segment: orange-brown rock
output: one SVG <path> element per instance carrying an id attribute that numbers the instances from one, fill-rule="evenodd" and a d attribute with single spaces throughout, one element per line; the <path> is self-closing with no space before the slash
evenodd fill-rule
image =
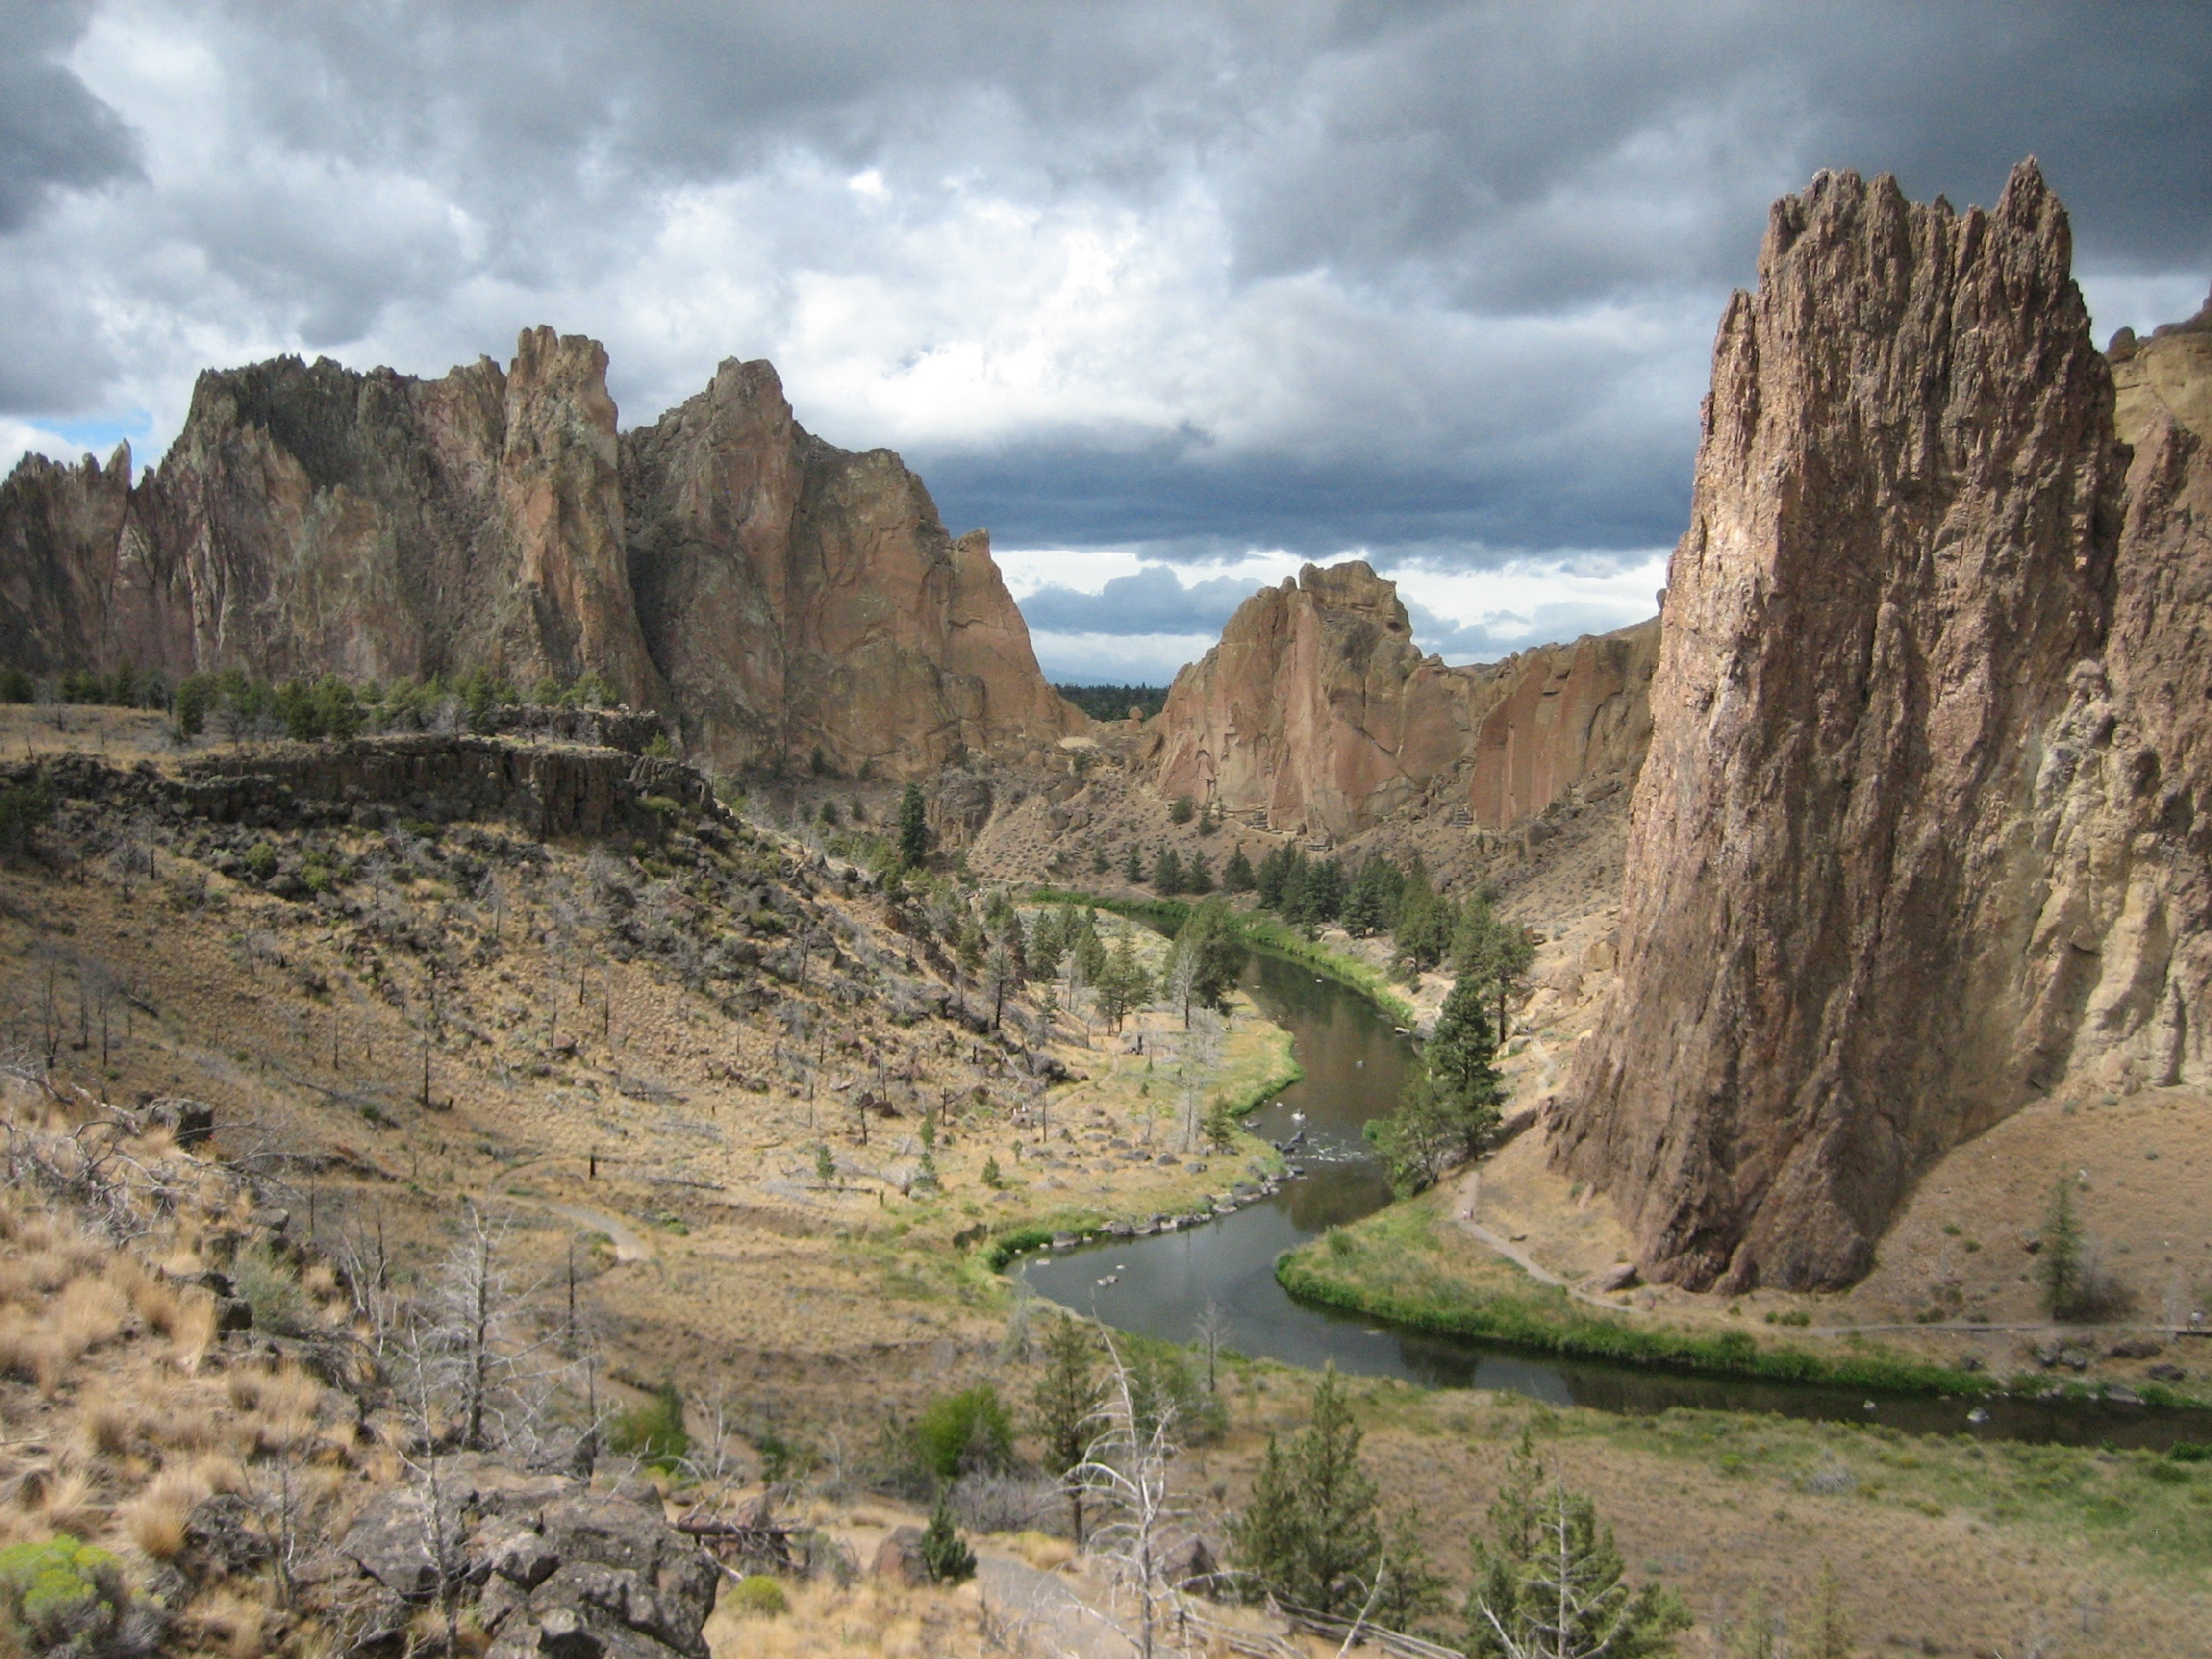
<path id="1" fill-rule="evenodd" d="M 1477 824 L 1502 830 L 1539 813 L 1584 778 L 1610 770 L 1632 776 L 1648 734 L 1647 689 L 1656 653 L 1657 623 L 1525 653 L 1490 667 L 1451 668 L 1418 650 L 1395 586 L 1355 560 L 1325 569 L 1307 564 L 1296 580 L 1260 592 L 1239 608 L 1215 648 L 1178 677 L 1160 716 L 1155 754 L 1156 786 L 1236 812 L 1263 810 L 1275 828 L 1343 838 L 1418 800 L 1449 807 L 1464 802 Z"/>
<path id="2" fill-rule="evenodd" d="M 41 674 L 124 664 L 169 676 L 234 664 L 270 678 L 330 671 L 377 679 L 489 669 L 521 683 L 596 671 L 632 703 L 674 715 L 703 758 L 722 765 L 793 760 L 912 776 L 965 750 L 1055 739 L 1083 723 L 1045 684 L 981 533 L 950 538 L 921 483 L 890 451 L 842 452 L 799 428 L 768 364 L 723 363 L 708 390 L 648 428 L 620 435 L 598 343 L 540 328 L 526 331 L 506 371 L 487 359 L 431 381 L 289 358 L 201 376 L 185 428 L 160 468 L 133 486 L 127 448 L 103 467 L 27 459 L 0 489 L 0 659 Z"/>
<path id="3" fill-rule="evenodd" d="M 1856 1277 L 1913 1177 L 1940 1154 L 2042 1094 L 2093 1078 L 2168 1081 L 2204 1076 L 2212 910 L 2212 763 L 2207 754 L 2211 483 L 2201 437 L 2159 413 L 2132 454 L 2116 438 L 2114 384 L 2072 279 L 2066 216 L 2031 163 L 2017 170 L 1993 212 L 1908 204 L 1890 180 L 1829 173 L 1773 209 L 1754 295 L 1737 294 L 1720 325 L 1688 529 L 1673 556 L 1652 706 L 1653 736 L 1633 802 L 1617 996 L 1576 1058 L 1555 1132 L 1555 1155 L 1610 1192 L 1637 1236 L 1646 1275 L 1694 1285 L 1830 1285 Z"/>
<path id="4" fill-rule="evenodd" d="M 2139 339 L 2130 329 L 2118 330 L 2109 351 L 2116 387 L 2116 420 L 2120 438 L 2130 444 L 2140 443 L 2161 415 L 2187 428 L 2200 438 L 2212 439 L 2212 295 L 2198 313 L 2185 322 L 2160 326 L 2148 339 Z"/>
<path id="5" fill-rule="evenodd" d="M 1471 707 L 1478 711 L 1466 769 L 1466 795 L 1473 823 L 1501 831 L 1540 814 L 1584 780 L 1612 775 L 1632 779 L 1641 763 L 1650 736 L 1649 686 L 1658 655 L 1660 622 L 1657 618 L 1623 630 L 1522 653 L 1485 670 L 1469 670 Z"/>

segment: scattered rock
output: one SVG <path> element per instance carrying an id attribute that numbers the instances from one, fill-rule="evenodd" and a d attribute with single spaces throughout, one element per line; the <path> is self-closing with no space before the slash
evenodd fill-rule
<path id="1" fill-rule="evenodd" d="M 1602 1292 L 1623 1292 L 1635 1288 L 1640 1282 L 1639 1269 L 1633 1262 L 1621 1262 L 1598 1274 L 1593 1281 L 1594 1288 Z"/>

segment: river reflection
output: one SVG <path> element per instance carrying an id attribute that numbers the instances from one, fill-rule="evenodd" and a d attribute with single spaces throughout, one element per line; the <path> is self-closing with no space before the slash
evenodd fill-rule
<path id="1" fill-rule="evenodd" d="M 1544 1401 L 1640 1414 L 1688 1405 L 1881 1425 L 1913 1432 L 1970 1433 L 1981 1437 L 2163 1447 L 2180 1439 L 2212 1443 L 2212 1413 L 1996 1400 L 1879 1397 L 1826 1387 L 1678 1375 L 1549 1357 L 1385 1327 L 1368 1317 L 1292 1301 L 1273 1276 L 1278 1256 L 1330 1227 L 1360 1219 L 1390 1201 L 1388 1180 L 1361 1133 L 1365 1122 L 1391 1109 L 1414 1050 L 1365 998 L 1284 958 L 1253 952 L 1241 981 L 1268 1016 L 1291 1030 L 1305 1078 L 1251 1117 L 1256 1133 L 1282 1144 L 1304 1172 L 1271 1197 L 1200 1228 L 1024 1259 L 1014 1271 L 1038 1293 L 1119 1328 L 1179 1343 L 1190 1341 L 1210 1305 L 1226 1320 L 1228 1345 L 1242 1352 L 1315 1369 L 1330 1361 L 1345 1373 L 1396 1377 L 1427 1386 L 1510 1390 Z M 1244 1172 L 1218 1169 L 1222 1191 Z M 1966 1413 L 1979 1405 L 1988 1420 L 1970 1424 Z"/>

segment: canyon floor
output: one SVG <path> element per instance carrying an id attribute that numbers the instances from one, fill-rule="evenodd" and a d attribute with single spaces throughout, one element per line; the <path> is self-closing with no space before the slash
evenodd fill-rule
<path id="1" fill-rule="evenodd" d="M 1225 1155 L 1192 1146 L 1192 1095 L 1255 1094 L 1285 1074 L 1284 1036 L 1239 1002 L 1191 1079 L 1180 1020 L 1155 1008 L 1112 1036 L 1064 1016 L 1044 1042 L 1026 999 L 992 1032 L 974 986 L 898 925 L 878 886 L 824 845 L 818 805 L 857 792 L 814 781 L 756 791 L 747 822 L 683 822 L 658 846 L 550 845 L 497 819 L 385 822 L 375 814 L 244 828 L 64 797 L 49 830 L 50 859 L 0 867 L 0 989 L 16 1115 L 188 1096 L 215 1108 L 215 1148 L 314 1250 L 425 1284 L 475 1207 L 493 1220 L 520 1296 L 605 1356 L 601 1384 L 625 1406 L 678 1380 L 693 1437 L 723 1454 L 743 1496 L 775 1473 L 797 1506 L 865 1563 L 887 1526 L 918 1518 L 871 1487 L 928 1400 L 984 1380 L 1021 1401 L 1038 1374 L 1037 1316 L 988 1265 L 991 1237 L 1189 1208 L 1274 1166 L 1272 1150 L 1249 1139 Z M 1673 1413 L 1648 1420 L 1361 1380 L 1352 1385 L 1387 1507 L 1416 1509 L 1440 1571 L 1464 1587 L 1466 1548 L 1519 1435 L 1598 1501 L 1632 1569 L 1679 1588 L 1700 1623 L 1686 1652 L 1738 1620 L 1754 1597 L 1796 1610 L 1823 1562 L 1836 1564 L 1865 1651 L 2095 1655 L 2185 1650 L 2212 1610 L 2212 1479 L 2146 1454 L 1958 1443 L 1727 1413 Z M 2090 1178 L 2083 1211 L 2118 1262 L 2136 1261 L 2153 1230 L 2188 1217 L 2155 1206 L 2201 1155 L 2180 1104 L 2147 1096 L 2024 1115 L 1988 1142 L 2011 1184 L 1931 1179 L 1852 1309 L 1915 1308 L 1953 1273 L 1967 1308 L 2010 1309 L 2019 1245 L 2058 1140 Z M 155 1573 L 139 1516 L 158 1481 L 212 1450 L 150 1413 L 183 1373 L 121 1330 L 59 1378 L 0 1380 L 11 1535 L 69 1524 Z M 713 1653 L 1053 1651 L 989 1614 L 992 1578 L 1036 1572 L 1087 1593 L 1062 1542 L 1010 1535 L 982 1540 L 984 1593 L 809 1583 L 782 1622 L 715 1616 Z M 1569 910 L 1618 849 L 1603 814 L 1583 827 L 1494 857 L 1502 903 L 1548 935 L 1508 1065 L 1523 1096 L 1547 1087 L 1608 976 L 1606 909 Z M 1178 1478 L 1218 1539 L 1268 1442 L 1302 1425 L 1312 1377 L 1234 1358 L 1221 1375 L 1219 1435 L 1178 1459 Z M 1605 1209 L 1548 1176 L 1531 1133 L 1484 1172 L 1480 1213 L 1567 1275 L 1618 1254 Z M 11 710 L 0 723 L 0 759 L 73 753 L 117 776 L 183 761 L 150 716 Z M 193 1604 L 192 1651 L 305 1653 L 299 1629 L 251 1612 L 246 1586 Z M 361 1496 L 397 1473 L 366 1425 L 326 1459 L 327 1478 Z M 128 1457 L 107 1454 L 88 1415 L 104 1401 L 145 1399 L 149 1413 Z M 1108 761 L 1099 762 L 1131 835 L 1178 829 Z M 244 1419 L 290 1408 L 245 1388 L 239 1457 L 255 1468 L 284 1437 Z M 1764 1298 L 1737 1312 L 1665 1292 L 1664 1316 L 1763 1322 Z M 1019 773 L 998 786 L 1047 804 L 1059 780 Z M 883 822 L 889 792 L 861 791 L 866 822 Z M 993 874 L 988 834 L 967 855 L 978 877 Z M 1915 1327 L 1898 1338 L 1958 1346 L 1959 1337 Z M 1073 834 L 1063 864 L 1103 850 Z M 937 1126 L 923 1177 L 922 1114 Z"/>

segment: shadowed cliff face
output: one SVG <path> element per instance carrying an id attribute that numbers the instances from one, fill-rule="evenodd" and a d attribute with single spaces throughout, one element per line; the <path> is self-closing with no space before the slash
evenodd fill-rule
<path id="1" fill-rule="evenodd" d="M 1583 779 L 1608 772 L 1632 776 L 1648 735 L 1647 690 L 1656 650 L 1656 622 L 1564 646 L 1543 647 L 1488 667 L 1451 668 L 1418 651 L 1395 587 L 1357 561 L 1326 568 L 1312 566 L 1239 606 L 1216 648 L 1178 676 L 1159 719 L 1155 751 L 1159 789 L 1239 811 L 1265 810 L 1273 827 L 1344 838 L 1412 804 L 1467 810 L 1473 825 L 1501 830 L 1539 813 Z"/>
<path id="2" fill-rule="evenodd" d="M 1694 1285 L 1837 1284 L 1866 1271 L 1878 1234 L 1920 1169 L 2036 1095 L 2092 1078 L 2168 1081 L 2204 1075 L 2211 769 L 2205 761 L 2208 475 L 2200 437 L 2157 413 L 2132 455 L 2116 438 L 2112 374 L 2090 343 L 2064 212 L 2031 162 L 2018 169 L 1992 213 L 1907 204 L 1890 180 L 1829 173 L 1773 209 L 1756 295 L 1737 295 L 1721 323 L 1688 530 L 1673 556 L 1652 706 L 1653 736 L 1632 807 L 1617 996 L 1577 1058 L 1556 1132 L 1555 1155 L 1611 1192 L 1639 1237 L 1646 1272 Z"/>
<path id="3" fill-rule="evenodd" d="M 520 682 L 596 671 L 633 704 L 675 714 L 706 760 L 722 765 L 822 757 L 840 769 L 920 773 L 962 749 L 1053 740 L 1082 723 L 1046 686 L 980 532 L 954 543 L 920 482 L 889 451 L 852 456 L 799 429 L 768 364 L 725 362 L 707 390 L 650 427 L 621 436 L 596 342 L 528 330 L 506 372 L 487 359 L 433 381 L 285 359 L 201 376 L 185 429 L 161 467 L 133 488 L 127 448 L 102 468 L 27 459 L 0 489 L 0 658 L 39 673 L 131 664 L 170 676 L 237 664 L 269 678 L 330 671 L 376 679 L 490 669 Z"/>

